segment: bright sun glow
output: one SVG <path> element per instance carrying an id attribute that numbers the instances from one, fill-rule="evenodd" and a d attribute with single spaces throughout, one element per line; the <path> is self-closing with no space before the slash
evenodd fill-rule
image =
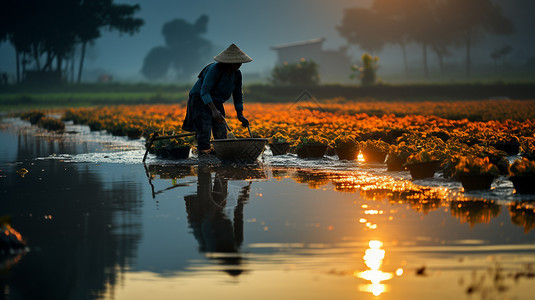
<path id="1" fill-rule="evenodd" d="M 380 270 L 385 256 L 385 250 L 380 248 L 384 245 L 380 240 L 371 240 L 369 243 L 369 249 L 366 250 L 363 259 L 366 265 L 370 269 L 360 272 L 355 272 L 354 276 L 371 282 L 372 283 L 359 286 L 359 290 L 371 293 L 376 296 L 378 296 L 386 291 L 386 286 L 380 282 L 393 279 L 393 273 L 389 272 L 384 272 Z M 395 274 L 399 276 L 403 273 L 402 269 L 398 269 Z"/>
<path id="2" fill-rule="evenodd" d="M 378 249 L 382 247 L 383 245 L 384 244 L 380 241 L 376 240 L 371 240 L 369 243 L 369 247 L 372 249 Z"/>

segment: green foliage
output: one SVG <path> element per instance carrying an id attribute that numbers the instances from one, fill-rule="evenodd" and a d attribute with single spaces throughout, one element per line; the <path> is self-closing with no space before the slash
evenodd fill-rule
<path id="1" fill-rule="evenodd" d="M 36 110 L 30 110 L 32 111 L 24 112 L 19 114 L 15 114 L 15 116 L 19 116 L 22 119 L 28 121 L 33 125 L 37 124 L 40 120 L 46 116 L 44 112 Z"/>
<path id="2" fill-rule="evenodd" d="M 330 145 L 329 144 L 329 141 L 325 138 L 318 136 L 312 135 L 310 136 L 306 136 L 300 137 L 299 141 L 297 145 L 297 148 L 303 147 L 305 145 L 326 146 Z"/>
<path id="3" fill-rule="evenodd" d="M 509 168 L 509 175 L 512 177 L 535 176 L 535 161 L 532 161 L 526 158 L 521 158 L 523 159 L 518 159 L 514 161 L 514 162 Z"/>
<path id="4" fill-rule="evenodd" d="M 149 150 L 149 152 L 153 153 L 160 157 L 166 158 L 171 157 L 172 159 L 176 150 L 181 150 L 189 149 L 193 146 L 194 142 L 194 137 L 181 137 L 177 138 L 158 140 L 154 142 Z M 148 147 L 149 143 L 147 139 L 145 146 Z"/>
<path id="5" fill-rule="evenodd" d="M 379 67 L 378 63 L 380 58 L 377 56 L 371 56 L 370 54 L 364 53 L 361 58 L 362 62 L 361 66 L 354 65 L 350 67 L 352 71 L 354 73 L 350 75 L 350 78 L 358 78 L 363 86 L 368 86 L 373 85 L 377 82 L 377 77 L 376 73 Z"/>
<path id="6" fill-rule="evenodd" d="M 487 174 L 491 175 L 495 177 L 499 176 L 499 172 L 498 167 L 490 162 L 488 157 L 482 158 L 474 156 L 469 156 L 467 157 L 462 157 L 456 167 L 454 175 L 458 177 L 464 175 L 474 175 Z"/>
<path id="7" fill-rule="evenodd" d="M 65 125 L 60 119 L 48 117 L 47 116 L 45 111 L 37 110 L 31 110 L 26 112 L 10 114 L 14 117 L 19 117 L 23 120 L 29 121 L 33 125 L 37 125 L 42 128 L 46 129 L 50 131 L 61 131 L 65 129 Z"/>
<path id="8" fill-rule="evenodd" d="M 391 160 L 395 158 L 399 159 L 403 161 L 406 161 L 408 157 L 418 152 L 417 146 L 415 144 L 411 143 L 407 143 L 403 141 L 395 145 L 390 145 L 389 148 L 389 152 L 387 160 Z"/>
<path id="9" fill-rule="evenodd" d="M 333 142 L 335 147 L 342 148 L 346 148 L 357 147 L 358 149 L 359 144 L 356 140 L 356 138 L 355 136 L 347 135 L 341 135 L 337 137 L 336 137 Z"/>
<path id="10" fill-rule="evenodd" d="M 406 160 L 406 164 L 411 164 L 427 162 L 435 161 L 439 160 L 440 154 L 433 150 L 423 149 L 416 153 L 414 153 L 408 156 Z"/>
<path id="11" fill-rule="evenodd" d="M 160 85 L 138 84 L 124 84 L 114 83 L 109 85 L 90 84 L 53 86 L 47 87 L 26 87 L 25 85 L 4 87 L 0 92 L 0 111 L 16 111 L 34 109 L 39 109 L 65 107 L 98 106 L 106 105 L 137 104 L 178 103 L 185 100 L 186 102 L 191 85 Z"/>
<path id="12" fill-rule="evenodd" d="M 386 153 L 389 149 L 389 144 L 381 140 L 367 140 L 359 143 L 359 148 L 363 151 L 367 151 L 382 152 Z"/>
<path id="13" fill-rule="evenodd" d="M 289 141 L 289 137 L 284 135 L 279 132 L 278 132 L 272 136 L 269 140 L 269 143 L 275 144 L 278 143 L 286 143 Z"/>
<path id="14" fill-rule="evenodd" d="M 190 147 L 194 145 L 195 139 L 193 136 L 187 136 L 185 137 L 181 137 L 170 139 L 169 142 L 170 147 L 181 147 L 186 146 Z"/>
<path id="15" fill-rule="evenodd" d="M 38 123 L 38 126 L 43 128 L 49 131 L 61 131 L 65 130 L 65 124 L 59 119 L 54 118 L 42 117 Z"/>
<path id="16" fill-rule="evenodd" d="M 274 67 L 272 74 L 272 83 L 276 85 L 292 85 L 305 86 L 318 85 L 320 80 L 318 71 L 319 67 L 318 64 L 311 60 L 303 60 L 298 63 L 292 63 L 290 64 L 286 63 L 283 65 Z"/>

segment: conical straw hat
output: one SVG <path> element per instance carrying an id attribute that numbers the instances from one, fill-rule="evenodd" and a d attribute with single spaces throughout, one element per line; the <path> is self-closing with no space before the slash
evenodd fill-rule
<path id="1" fill-rule="evenodd" d="M 215 61 L 223 63 L 246 63 L 252 61 L 251 57 L 250 57 L 240 49 L 234 44 L 231 44 L 228 48 L 223 51 L 216 56 L 214 58 Z"/>

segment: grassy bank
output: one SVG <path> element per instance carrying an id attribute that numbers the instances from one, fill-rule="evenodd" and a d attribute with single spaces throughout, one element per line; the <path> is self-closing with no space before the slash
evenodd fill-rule
<path id="1" fill-rule="evenodd" d="M 65 107 L 79 107 L 105 105 L 167 103 L 175 103 L 186 100 L 191 85 L 161 85 L 139 84 L 83 84 L 81 85 L 67 85 L 52 87 L 20 86 L 4 86 L 0 87 L 0 111 L 12 111 L 14 110 Z"/>
<path id="2" fill-rule="evenodd" d="M 4 94 L 0 94 L 0 102 L 2 106 L 16 106 L 20 105 L 41 106 L 88 106 L 114 104 L 139 104 L 162 103 L 175 103 L 183 100 L 187 98 L 187 92 L 92 92 L 85 92 L 81 93 L 71 92 L 63 92 L 45 93 L 26 93 Z"/>
<path id="3" fill-rule="evenodd" d="M 350 100 L 409 101 L 466 100 L 477 100 L 497 98 L 521 99 L 535 99 L 535 83 L 472 83 L 468 84 L 417 84 L 395 85 L 381 85 L 365 87 L 353 85 L 286 86 L 277 86 L 261 84 L 245 85 L 244 90 L 246 102 L 288 102 L 295 101 L 303 97 L 313 97 L 319 99 L 344 98 Z M 191 84 L 183 85 L 118 84 L 84 84 L 82 85 L 68 85 L 56 87 L 6 86 L 0 87 L 0 111 L 7 111 L 42 108 L 95 106 L 102 105 L 179 103 L 186 100 Z"/>
<path id="4" fill-rule="evenodd" d="M 250 99 L 261 102 L 281 102 L 296 100 L 304 96 L 303 92 L 306 91 L 308 95 L 318 99 L 343 98 L 350 100 L 360 100 L 364 99 L 368 100 L 393 101 L 421 101 L 466 100 L 503 99 L 507 98 L 520 100 L 527 99 L 535 99 L 535 83 L 510 83 L 506 84 L 502 83 L 472 83 L 470 84 L 416 84 L 394 85 L 359 86 L 353 85 L 324 85 L 307 87 L 285 86 L 255 85 L 247 86 L 245 90 L 249 100 Z"/>

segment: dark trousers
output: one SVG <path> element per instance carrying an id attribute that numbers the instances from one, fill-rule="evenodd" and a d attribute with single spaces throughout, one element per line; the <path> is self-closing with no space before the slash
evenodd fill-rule
<path id="1" fill-rule="evenodd" d="M 215 139 L 227 139 L 227 130 L 225 124 L 219 124 L 213 119 L 211 111 L 205 104 L 200 111 L 196 120 L 197 132 L 196 139 L 197 137 L 197 144 L 198 150 L 206 150 L 210 149 L 210 139 L 212 133 L 214 138 Z M 225 116 L 225 112 L 222 104 L 218 105 L 214 103 L 219 111 Z"/>

